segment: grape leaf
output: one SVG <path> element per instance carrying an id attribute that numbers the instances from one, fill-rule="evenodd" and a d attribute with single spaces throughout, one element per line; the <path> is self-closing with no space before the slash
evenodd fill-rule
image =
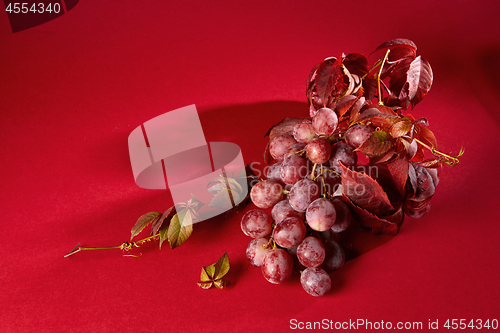
<path id="1" fill-rule="evenodd" d="M 176 214 L 172 217 L 167 233 L 167 238 L 170 245 L 172 249 L 173 249 L 180 245 L 189 238 L 192 233 L 193 229 L 193 219 L 191 210 L 187 208 L 181 210 Z"/>
<path id="2" fill-rule="evenodd" d="M 374 131 L 371 135 L 362 145 L 358 147 L 355 151 L 359 151 L 369 156 L 380 156 L 384 155 L 392 149 L 390 148 L 394 148 L 394 141 L 392 137 L 388 132 L 380 130 L 381 131 Z"/>
<path id="3" fill-rule="evenodd" d="M 339 119 L 345 114 L 346 114 L 349 109 L 355 104 L 358 99 L 356 96 L 350 95 L 346 95 L 340 99 L 334 104 L 334 108 L 337 114 Z"/>
<path id="4" fill-rule="evenodd" d="M 368 62 L 367 58 L 363 55 L 358 53 L 349 53 L 343 60 L 343 64 L 349 71 L 352 74 L 359 75 L 357 76 L 361 77 L 367 73 L 369 68 L 368 67 Z"/>
<path id="5" fill-rule="evenodd" d="M 175 208 L 176 207 L 172 206 L 164 212 L 162 216 L 158 219 L 153 222 L 151 229 L 151 235 L 155 235 L 159 231 L 163 224 L 166 218 L 171 218 L 171 217 L 175 212 Z"/>
<path id="6" fill-rule="evenodd" d="M 424 59 L 419 56 L 413 60 L 410 65 L 407 73 L 408 93 L 408 97 L 412 105 L 412 109 L 423 99 L 430 89 L 432 85 L 433 81 L 433 73 L 430 64 Z"/>
<path id="7" fill-rule="evenodd" d="M 347 203 L 351 207 L 353 216 L 357 222 L 366 227 L 371 228 L 373 234 L 378 234 L 382 233 L 391 235 L 395 235 L 398 231 L 404 220 L 404 214 L 402 208 L 397 209 L 394 213 L 387 215 L 383 216 L 379 216 L 370 212 L 363 208 L 358 206 L 351 201 L 349 197 L 343 195 L 343 201 Z"/>
<path id="8" fill-rule="evenodd" d="M 230 268 L 230 265 L 227 253 L 225 253 L 217 262 L 209 266 L 203 267 L 201 271 L 200 280 L 198 283 L 199 286 L 204 289 L 208 289 L 215 285 L 217 288 L 221 289 L 225 286 L 229 284 L 229 281 L 222 279 L 228 272 Z"/>
<path id="9" fill-rule="evenodd" d="M 324 60 L 319 66 L 316 73 L 315 84 L 316 82 L 316 91 L 319 97 L 323 102 L 323 106 L 326 106 L 329 98 L 338 82 L 342 77 L 342 73 L 340 63 L 336 58 L 332 57 Z"/>
<path id="10" fill-rule="evenodd" d="M 417 48 L 416 44 L 412 41 L 408 39 L 404 39 L 400 38 L 401 39 L 394 39 L 390 41 L 388 41 L 378 46 L 374 52 L 380 50 L 384 50 L 398 48 L 405 48 L 411 51 L 415 54 L 417 49 Z"/>
<path id="11" fill-rule="evenodd" d="M 424 143 L 434 148 L 437 148 L 437 141 L 435 136 L 432 131 L 427 128 L 426 126 L 418 124 L 415 124 L 414 129 L 414 137 L 418 139 Z"/>
<path id="12" fill-rule="evenodd" d="M 159 212 L 149 212 L 139 217 L 139 218 L 131 230 L 131 240 L 141 232 L 146 226 L 160 218 L 162 214 Z"/>
<path id="13" fill-rule="evenodd" d="M 412 128 L 413 124 L 412 120 L 408 117 L 404 117 L 395 121 L 390 128 L 389 131 L 392 137 L 397 138 L 407 134 Z"/>
<path id="14" fill-rule="evenodd" d="M 356 205 L 376 215 L 383 215 L 394 210 L 394 209 L 387 195 L 381 186 L 372 178 L 367 174 L 354 171 L 349 169 L 340 162 L 342 178 L 341 182 L 343 195 L 350 199 Z"/>
<path id="15" fill-rule="evenodd" d="M 367 101 L 372 101 L 375 96 L 377 93 L 377 79 L 372 75 L 368 75 L 363 81 L 364 97 L 365 97 Z"/>
<path id="16" fill-rule="evenodd" d="M 398 158 L 388 163 L 378 165 L 378 181 L 384 188 L 388 188 L 395 189 L 400 196 L 404 198 L 406 191 L 405 186 L 408 178 L 409 168 L 409 162 L 407 158 L 403 157 L 404 158 Z"/>

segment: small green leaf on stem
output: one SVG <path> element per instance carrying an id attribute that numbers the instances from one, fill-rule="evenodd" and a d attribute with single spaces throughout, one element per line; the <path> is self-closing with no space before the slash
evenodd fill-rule
<path id="1" fill-rule="evenodd" d="M 172 249 L 173 249 L 185 242 L 189 238 L 192 233 L 193 229 L 193 218 L 191 210 L 187 208 L 183 209 L 173 216 L 170 223 L 167 233 L 167 238 Z"/>

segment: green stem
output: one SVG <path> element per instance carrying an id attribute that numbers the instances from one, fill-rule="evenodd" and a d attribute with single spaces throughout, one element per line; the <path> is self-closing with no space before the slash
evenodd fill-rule
<path id="1" fill-rule="evenodd" d="M 134 247 L 139 247 L 145 242 L 155 238 L 159 236 L 159 233 L 156 234 L 134 242 L 125 242 L 118 246 L 104 247 L 80 247 L 79 245 L 80 243 L 70 252 L 63 257 L 68 257 L 79 252 L 87 250 L 99 250 L 116 249 L 120 249 L 125 251 L 129 251 L 130 250 Z"/>
<path id="2" fill-rule="evenodd" d="M 414 139 L 415 141 L 431 151 L 434 155 L 438 157 L 442 157 L 446 160 L 445 163 L 449 165 L 454 166 L 458 164 L 459 163 L 459 159 L 458 158 L 463 155 L 464 151 L 462 148 L 457 156 L 452 156 L 444 153 L 438 150 L 434 147 L 432 147 L 426 144 L 420 140 L 415 138 Z"/>

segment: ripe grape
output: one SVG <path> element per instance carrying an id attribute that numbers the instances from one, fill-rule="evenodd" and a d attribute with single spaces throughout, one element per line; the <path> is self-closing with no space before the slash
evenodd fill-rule
<path id="1" fill-rule="evenodd" d="M 316 267 L 320 266 L 323 262 L 325 258 L 325 249 L 323 243 L 317 238 L 312 236 L 308 236 L 301 242 L 297 248 L 297 256 L 299 260 L 304 266 L 309 267 Z"/>
<path id="2" fill-rule="evenodd" d="M 338 123 L 338 118 L 336 114 L 332 109 L 328 108 L 322 108 L 317 111 L 312 121 L 312 126 L 315 132 L 319 135 L 324 135 L 329 136 L 333 134 L 337 127 Z"/>
<path id="3" fill-rule="evenodd" d="M 306 211 L 306 219 L 308 224 L 313 230 L 320 231 L 324 231 L 328 230 L 335 224 L 336 218 L 336 211 L 335 207 L 332 202 L 325 198 L 318 198 L 309 205 Z"/>
<path id="4" fill-rule="evenodd" d="M 312 140 L 316 135 L 316 133 L 313 127 L 312 122 L 311 120 L 307 119 L 303 119 L 294 126 L 293 132 L 293 136 L 297 142 L 306 144 Z"/>
<path id="5" fill-rule="evenodd" d="M 336 198 L 332 200 L 332 204 L 335 206 L 336 214 L 336 220 L 331 229 L 334 232 L 339 233 L 347 229 L 350 225 L 352 216 L 350 208 L 341 199 Z"/>
<path id="6" fill-rule="evenodd" d="M 283 196 L 282 190 L 282 186 L 278 183 L 274 181 L 268 180 L 262 180 L 253 186 L 250 195 L 252 202 L 258 207 L 264 209 L 270 208 L 274 206 L 278 202 L 282 200 Z"/>
<path id="7" fill-rule="evenodd" d="M 266 178 L 269 180 L 275 181 L 279 183 L 282 183 L 280 175 L 282 162 L 278 162 L 268 167 L 266 173 Z"/>
<path id="8" fill-rule="evenodd" d="M 269 150 L 272 157 L 277 161 L 282 161 L 284 158 L 284 156 L 290 146 L 297 143 L 297 142 L 291 134 L 286 133 L 275 137 L 270 141 L 269 146 Z"/>
<path id="9" fill-rule="evenodd" d="M 297 257 L 297 251 L 298 245 L 291 247 L 286 249 L 287 253 L 293 258 L 294 262 L 294 266 L 295 270 L 300 271 L 302 271 L 308 267 L 306 267 L 300 263 L 300 262 Z"/>
<path id="10" fill-rule="evenodd" d="M 423 201 L 433 196 L 435 189 L 434 182 L 432 177 L 429 173 L 426 168 L 419 165 L 413 164 L 417 179 L 416 184 L 417 186 L 415 195 L 413 199 L 415 201 Z"/>
<path id="11" fill-rule="evenodd" d="M 288 199 L 291 207 L 295 210 L 299 212 L 305 212 L 308 206 L 315 200 L 319 197 L 320 190 L 318 185 L 313 181 L 307 178 L 301 180 L 294 184 L 288 195 Z"/>
<path id="12" fill-rule="evenodd" d="M 313 296 L 322 296 L 326 294 L 330 290 L 331 286 L 331 279 L 327 272 L 320 268 L 308 268 L 303 271 L 300 278 L 303 289 L 309 294 Z"/>
<path id="13" fill-rule="evenodd" d="M 241 228 L 244 234 L 253 238 L 261 238 L 267 236 L 271 232 L 272 228 L 272 218 L 268 214 L 261 210 L 253 209 L 244 214 L 241 221 Z"/>
<path id="14" fill-rule="evenodd" d="M 351 146 L 343 142 L 338 142 L 332 146 L 330 159 L 329 160 L 329 164 L 332 170 L 337 171 L 335 172 L 341 173 L 341 168 L 339 162 L 341 162 L 347 167 L 356 165 L 358 158 L 356 153 Z"/>
<path id="15" fill-rule="evenodd" d="M 261 268 L 262 273 L 265 278 L 270 282 L 274 284 L 279 284 L 292 275 L 293 269 L 293 259 L 285 250 L 276 248 L 268 251 L 263 260 Z"/>
<path id="16" fill-rule="evenodd" d="M 437 168 L 428 168 L 426 169 L 429 174 L 432 178 L 434 186 L 436 187 L 438 185 L 439 181 L 439 173 Z"/>
<path id="17" fill-rule="evenodd" d="M 362 145 L 371 135 L 374 131 L 374 128 L 372 126 L 360 124 L 358 124 L 351 127 L 346 131 L 345 135 L 345 139 L 348 144 L 355 149 Z"/>
<path id="18" fill-rule="evenodd" d="M 330 157 L 331 151 L 330 141 L 323 137 L 319 137 L 321 138 L 316 138 L 309 142 L 306 147 L 307 156 L 313 163 L 320 164 L 327 162 Z"/>
<path id="19" fill-rule="evenodd" d="M 345 261 L 345 253 L 341 246 L 335 241 L 331 240 L 324 243 L 325 251 L 325 258 L 321 267 L 326 271 L 330 273 L 340 268 L 344 265 Z"/>
<path id="20" fill-rule="evenodd" d="M 287 248 L 300 244 L 303 240 L 306 234 L 307 230 L 305 225 L 301 218 L 294 217 L 289 217 L 276 224 L 273 230 L 273 237 L 276 243 L 277 244 L 282 247 Z"/>
<path id="21" fill-rule="evenodd" d="M 276 225 L 286 218 L 291 217 L 296 217 L 302 220 L 304 220 L 305 216 L 303 212 L 298 212 L 293 209 L 290 205 L 288 200 L 286 199 L 277 203 L 273 208 L 271 212 L 271 218 L 275 221 Z"/>
<path id="22" fill-rule="evenodd" d="M 262 266 L 262 263 L 265 256 L 269 250 L 264 248 L 264 245 L 268 243 L 268 239 L 264 238 L 259 238 L 257 239 L 253 239 L 249 244 L 246 251 L 246 255 L 248 259 L 251 264 L 258 267 Z"/>
<path id="23" fill-rule="evenodd" d="M 286 184 L 292 185 L 307 176 L 308 172 L 307 163 L 305 159 L 296 155 L 292 154 L 284 159 L 281 166 L 280 175 L 282 181 Z"/>

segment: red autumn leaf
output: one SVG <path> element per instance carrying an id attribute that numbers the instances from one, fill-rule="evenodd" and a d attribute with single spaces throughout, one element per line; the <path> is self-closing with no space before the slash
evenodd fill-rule
<path id="1" fill-rule="evenodd" d="M 141 232 L 145 227 L 151 223 L 152 223 L 160 218 L 162 214 L 159 212 L 149 212 L 139 217 L 139 218 L 131 230 L 131 240 Z"/>
<path id="2" fill-rule="evenodd" d="M 349 200 L 357 206 L 370 212 L 377 215 L 384 215 L 394 210 L 394 209 L 387 195 L 381 186 L 372 178 L 367 174 L 350 170 L 341 163 L 340 164 L 342 171 L 342 192 L 345 197 L 349 198 Z"/>
<path id="3" fill-rule="evenodd" d="M 378 164 L 378 177 L 377 179 L 384 188 L 388 188 L 395 189 L 400 196 L 404 198 L 406 191 L 405 186 L 408 178 L 409 168 L 409 162 L 407 158 L 403 157 L 404 158 L 398 158 L 388 163 L 382 164 Z"/>
<path id="4" fill-rule="evenodd" d="M 388 56 L 387 63 L 390 64 L 395 63 L 400 60 L 407 57 L 414 58 L 415 58 L 416 54 L 415 51 L 410 48 L 406 47 L 395 47 L 391 49 L 391 51 Z"/>
<path id="5" fill-rule="evenodd" d="M 381 131 L 374 131 L 368 139 L 359 147 L 354 151 L 359 151 L 369 156 L 380 156 L 384 155 L 390 151 L 394 146 L 394 142 L 392 136 L 388 132 L 380 130 Z"/>
<path id="6" fill-rule="evenodd" d="M 413 123 L 410 118 L 406 117 L 404 117 L 399 119 L 390 126 L 389 133 L 390 133 L 392 137 L 397 138 L 407 134 L 412 128 L 413 124 Z"/>
<path id="7" fill-rule="evenodd" d="M 355 104 L 358 99 L 356 96 L 351 95 L 347 95 L 338 100 L 334 105 L 334 108 L 337 114 L 339 119 Z"/>
<path id="8" fill-rule="evenodd" d="M 437 148 L 437 141 L 435 136 L 433 132 L 426 127 L 426 126 L 418 124 L 415 124 L 414 129 L 414 137 L 418 139 L 424 143 L 425 144 L 430 146 L 434 148 Z"/>
<path id="9" fill-rule="evenodd" d="M 368 62 L 367 58 L 363 55 L 358 53 L 351 53 L 346 56 L 345 57 L 343 61 L 344 66 L 348 69 L 351 74 L 353 74 L 357 75 L 361 77 L 367 73 L 369 68 L 368 67 Z"/>
<path id="10" fill-rule="evenodd" d="M 163 213 L 161 217 L 153 222 L 151 229 L 151 235 L 156 235 L 162 226 L 165 220 L 171 218 L 175 213 L 175 206 L 172 206 Z"/>
<path id="11" fill-rule="evenodd" d="M 328 58 L 320 64 L 316 72 L 315 84 L 316 86 L 316 91 L 319 97 L 323 102 L 324 107 L 328 104 L 328 100 L 330 96 L 334 91 L 337 84 L 343 77 L 343 73 L 340 66 L 340 62 L 336 58 L 332 57 L 333 58 Z"/>
<path id="12" fill-rule="evenodd" d="M 416 54 L 417 47 L 415 43 L 412 41 L 408 39 L 404 39 L 400 38 L 401 39 L 396 39 L 389 41 L 386 42 L 378 46 L 374 52 L 380 50 L 384 50 L 398 48 L 404 48 L 409 50 L 413 52 L 413 54 Z"/>
<path id="13" fill-rule="evenodd" d="M 412 105 L 412 109 L 423 99 L 430 89 L 432 85 L 433 79 L 433 73 L 430 64 L 424 59 L 419 56 L 412 61 L 408 70 L 407 76 L 408 90 L 408 97 Z"/>
<path id="14" fill-rule="evenodd" d="M 401 208 L 400 208 L 393 213 L 382 217 L 376 215 L 358 206 L 351 201 L 349 197 L 343 195 L 343 200 L 352 208 L 352 212 L 354 217 L 357 222 L 364 226 L 372 229 L 372 233 L 376 234 L 385 233 L 383 234 L 395 235 L 398 231 L 404 220 L 404 214 Z"/>
<path id="15" fill-rule="evenodd" d="M 365 97 L 367 101 L 372 101 L 375 96 L 377 93 L 377 80 L 373 77 L 375 76 L 367 76 L 363 81 L 364 97 Z"/>
<path id="16" fill-rule="evenodd" d="M 269 136 L 269 140 L 272 140 L 273 138 L 291 131 L 293 131 L 294 126 L 304 118 L 285 118 L 270 128 L 265 135 L 265 136 Z"/>

